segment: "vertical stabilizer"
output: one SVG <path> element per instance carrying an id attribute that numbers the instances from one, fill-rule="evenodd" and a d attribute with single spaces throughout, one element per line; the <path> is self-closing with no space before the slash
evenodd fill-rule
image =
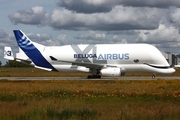
<path id="1" fill-rule="evenodd" d="M 4 49 L 4 58 L 8 60 L 14 60 L 13 51 L 12 53 L 11 47 L 9 47 L 5 46 Z"/>
<path id="2" fill-rule="evenodd" d="M 36 66 L 43 68 L 49 69 L 53 69 L 54 71 L 54 68 L 43 55 L 43 49 L 46 47 L 43 45 L 39 44 L 35 42 L 33 42 L 20 30 L 13 30 L 17 43 L 19 47 L 28 57 L 28 58 L 32 60 L 32 61 L 35 65 Z"/>

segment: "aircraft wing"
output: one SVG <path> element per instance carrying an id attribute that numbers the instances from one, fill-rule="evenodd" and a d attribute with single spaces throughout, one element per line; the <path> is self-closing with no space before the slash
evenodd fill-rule
<path id="1" fill-rule="evenodd" d="M 51 56 L 50 55 L 51 60 L 61 62 L 72 63 L 72 65 L 83 66 L 89 68 L 96 69 L 100 69 L 104 67 L 108 67 L 106 65 L 102 64 L 91 63 L 83 62 L 78 62 L 74 61 L 76 62 L 70 61 L 59 60 Z"/>

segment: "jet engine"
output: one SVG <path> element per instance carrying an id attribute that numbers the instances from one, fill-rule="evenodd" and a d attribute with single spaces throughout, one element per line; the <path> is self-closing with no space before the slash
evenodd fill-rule
<path id="1" fill-rule="evenodd" d="M 102 75 L 109 76 L 121 76 L 125 75 L 125 69 L 121 68 L 105 68 L 100 71 Z"/>

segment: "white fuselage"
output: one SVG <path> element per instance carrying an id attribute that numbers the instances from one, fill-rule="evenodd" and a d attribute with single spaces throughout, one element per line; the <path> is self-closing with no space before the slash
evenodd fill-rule
<path id="1" fill-rule="evenodd" d="M 61 71 L 78 71 L 80 66 L 74 65 L 73 66 L 71 62 L 75 62 L 105 65 L 105 67 L 112 66 L 125 69 L 125 71 L 140 71 L 144 72 L 161 73 L 172 73 L 176 70 L 172 69 L 164 57 L 159 50 L 155 47 L 151 45 L 147 44 L 97 44 L 95 45 L 71 45 L 59 46 L 44 47 L 46 48 L 40 50 L 42 54 L 56 70 Z M 82 69 L 79 70 L 85 72 L 90 72 L 86 69 L 87 68 L 82 66 Z M 54 61 L 50 59 L 50 55 L 54 57 L 60 61 Z M 67 61 L 69 62 L 59 62 L 61 61 Z"/>

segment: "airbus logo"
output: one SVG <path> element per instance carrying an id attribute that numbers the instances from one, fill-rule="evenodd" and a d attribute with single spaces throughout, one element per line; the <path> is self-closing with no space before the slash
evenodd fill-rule
<path id="1" fill-rule="evenodd" d="M 127 53 L 124 53 L 120 54 L 101 54 L 98 56 L 98 60 L 128 60 L 129 58 L 129 54 Z"/>

